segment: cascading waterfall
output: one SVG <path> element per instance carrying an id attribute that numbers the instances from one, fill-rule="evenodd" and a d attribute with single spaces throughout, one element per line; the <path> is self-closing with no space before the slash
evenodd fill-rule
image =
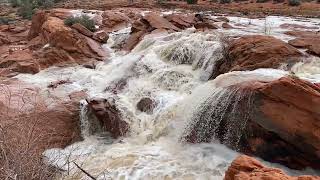
<path id="1" fill-rule="evenodd" d="M 205 100 L 194 107 L 190 122 L 184 133 L 182 138 L 184 141 L 197 142 L 211 142 L 217 139 L 221 141 L 224 144 L 237 150 L 240 139 L 243 134 L 243 130 L 249 118 L 250 110 L 252 106 L 252 92 L 250 90 L 240 87 L 233 86 L 235 87 L 219 88 L 214 89 L 212 93 L 208 96 L 204 98 Z"/>
<path id="2" fill-rule="evenodd" d="M 97 120 L 90 116 L 87 106 L 87 102 L 81 100 L 81 110 L 80 117 L 82 133 L 84 141 L 73 144 L 63 149 L 53 149 L 45 151 L 46 162 L 62 170 L 62 176 L 56 179 L 88 179 L 85 174 L 75 167 L 71 162 L 75 162 L 92 175 L 98 179 L 214 179 L 221 180 L 230 162 L 236 157 L 237 153 L 218 143 L 214 142 L 216 138 L 229 146 L 236 147 L 242 134 L 242 129 L 249 117 L 244 109 L 249 110 L 252 104 L 251 92 L 245 89 L 237 88 L 233 85 L 246 81 L 257 80 L 270 81 L 281 77 L 289 73 L 281 70 L 263 69 L 245 72 L 232 72 L 222 75 L 211 81 L 206 82 L 211 76 L 216 62 L 223 58 L 222 48 L 218 33 L 195 32 L 193 28 L 185 31 L 155 36 L 151 35 L 145 37 L 132 52 L 126 54 L 122 52 L 113 51 L 112 59 L 97 64 L 95 69 L 88 69 L 80 66 L 61 68 L 50 68 L 33 75 L 20 74 L 18 78 L 41 87 L 45 89 L 52 81 L 68 79 L 71 83 L 57 87 L 52 93 L 61 97 L 73 91 L 85 90 L 90 98 L 114 98 L 117 107 L 121 113 L 122 117 L 130 126 L 130 135 L 114 140 L 101 138 L 101 130 L 97 124 Z M 153 99 L 157 105 L 151 114 L 138 111 L 136 105 L 144 96 Z M 108 43 L 108 48 L 119 47 L 127 36 L 128 28 L 121 32 L 112 34 Z M 187 139 L 194 129 L 193 142 L 205 142 L 197 144 L 181 143 L 180 139 Z"/>

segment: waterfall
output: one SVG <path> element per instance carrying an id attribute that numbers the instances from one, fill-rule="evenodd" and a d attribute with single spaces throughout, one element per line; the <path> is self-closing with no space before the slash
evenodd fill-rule
<path id="1" fill-rule="evenodd" d="M 80 103 L 80 124 L 81 134 L 82 138 L 85 138 L 91 136 L 89 135 L 93 135 L 98 134 L 102 132 L 102 128 L 99 122 L 95 116 L 93 116 L 88 107 L 88 104 L 86 100 L 81 100 Z"/>
<path id="2" fill-rule="evenodd" d="M 201 102 L 198 103 L 193 110 L 191 118 L 189 121 L 190 122 L 185 129 L 185 132 L 183 133 L 182 140 L 192 142 L 211 142 L 217 140 L 226 145 L 235 149 L 237 149 L 240 139 L 243 134 L 243 129 L 245 128 L 246 124 L 249 119 L 250 111 L 252 107 L 252 96 L 253 92 L 248 89 L 242 87 L 230 86 L 232 87 L 217 88 L 212 90 L 213 92 Z"/>
<path id="3" fill-rule="evenodd" d="M 252 81 L 272 81 L 289 73 L 285 71 L 272 69 L 260 69 L 253 71 L 231 72 L 218 76 L 215 80 L 208 81 L 214 71 L 215 64 L 223 57 L 223 50 L 219 38 L 222 34 L 215 32 L 197 32 L 193 29 L 158 36 L 148 35 L 129 53 L 122 52 L 118 49 L 129 36 L 128 28 L 116 33 L 111 34 L 108 44 L 104 45 L 113 50 L 112 57 L 104 62 L 98 63 L 95 69 L 88 69 L 82 66 L 46 69 L 34 75 L 21 74 L 17 77 L 21 80 L 38 85 L 44 89 L 53 81 L 67 79 L 71 82 L 53 90 L 52 94 L 58 93 L 62 96 L 69 93 L 82 90 L 86 92 L 90 98 L 100 98 L 104 99 L 113 98 L 121 116 L 130 125 L 130 132 L 124 137 L 114 140 L 109 140 L 100 136 L 104 133 L 97 119 L 91 115 L 87 102 L 83 100 L 80 104 L 80 112 L 81 134 L 85 140 L 71 145 L 63 149 L 47 150 L 43 155 L 50 160 L 59 160 L 59 164 L 51 164 L 60 168 L 69 161 L 69 153 L 72 160 L 79 163 L 81 167 L 98 179 L 131 179 L 222 179 L 227 168 L 231 162 L 238 154 L 225 146 L 237 148 L 243 134 L 243 130 L 248 120 L 253 101 L 253 92 L 246 88 L 236 86 L 240 83 Z M 143 98 L 150 98 L 157 104 L 152 113 L 141 112 L 137 108 L 137 103 Z M 64 179 L 86 179 L 85 175 L 76 168 L 70 168 L 74 169 L 69 173 L 62 172 Z M 312 66 L 304 67 L 300 66 L 295 69 L 298 74 L 305 74 Z M 199 142 L 199 144 L 185 143 L 187 142 Z M 316 77 L 317 72 L 309 76 Z M 61 153 L 66 154 L 62 158 Z"/>

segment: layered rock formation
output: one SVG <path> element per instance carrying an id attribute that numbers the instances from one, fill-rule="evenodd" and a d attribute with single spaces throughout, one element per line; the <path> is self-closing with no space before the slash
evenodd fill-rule
<path id="1" fill-rule="evenodd" d="M 309 175 L 295 177 L 286 175 L 282 170 L 275 168 L 273 168 L 267 167 L 257 160 L 251 157 L 245 155 L 241 155 L 233 161 L 231 165 L 228 169 L 225 174 L 224 180 L 263 180 L 261 179 L 276 180 L 319 180 L 320 178 L 319 176 L 307 176 Z"/>
<path id="2" fill-rule="evenodd" d="M 218 139 L 223 143 L 232 148 L 248 154 L 258 156 L 269 161 L 283 164 L 291 168 L 300 169 L 307 167 L 320 168 L 320 133 L 319 135 L 320 123 L 319 115 L 320 109 L 320 88 L 312 83 L 292 77 L 286 77 L 270 82 L 248 82 L 232 86 L 213 97 L 202 105 L 198 113 L 193 116 L 194 123 L 186 133 L 186 140 L 192 142 L 197 142 L 210 141 L 214 138 Z"/>
<path id="3" fill-rule="evenodd" d="M 298 48 L 302 48 L 307 49 L 307 52 L 314 55 L 319 56 L 320 56 L 320 34 L 316 32 L 310 31 L 290 31 L 285 33 L 288 35 L 291 35 L 296 37 L 298 38 L 289 41 L 288 43 L 293 46 Z"/>

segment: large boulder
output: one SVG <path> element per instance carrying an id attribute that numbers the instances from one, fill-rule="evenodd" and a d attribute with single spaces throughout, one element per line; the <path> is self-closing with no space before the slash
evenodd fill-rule
<path id="1" fill-rule="evenodd" d="M 298 48 L 302 48 L 307 49 L 307 52 L 314 55 L 319 56 L 320 56 L 320 34 L 315 32 L 309 31 L 288 31 L 290 32 L 286 32 L 286 34 L 298 37 L 296 38 L 288 41 L 289 44 L 293 46 Z"/>
<path id="2" fill-rule="evenodd" d="M 268 161 L 279 163 L 295 169 L 301 169 L 309 166 L 320 170 L 320 117 L 320 87 L 314 84 L 294 77 L 283 77 L 278 80 L 267 82 L 247 82 L 227 87 L 227 88 L 220 92 L 216 92 L 214 96 L 204 102 L 193 116 L 193 123 L 186 132 L 185 139 L 190 142 L 209 142 L 214 138 L 234 149 L 250 155 L 258 156 Z"/>
<path id="3" fill-rule="evenodd" d="M 111 136 L 115 138 L 126 135 L 126 134 L 129 130 L 129 124 L 125 121 L 123 119 L 120 111 L 116 105 L 115 101 L 116 100 L 112 98 L 110 99 L 97 99 L 87 100 L 90 111 L 98 120 L 103 130 L 108 132 L 112 135 Z"/>
<path id="4" fill-rule="evenodd" d="M 253 35 L 249 35 L 251 36 L 246 36 L 230 41 L 225 53 L 227 56 L 221 62 L 217 63 L 217 67 L 215 68 L 213 78 L 221 74 L 231 71 L 237 71 L 252 70 L 260 68 L 278 68 L 281 64 L 288 63 L 296 62 L 302 57 L 302 53 L 295 48 L 288 44 L 282 41 L 271 36 Z"/>
<path id="5" fill-rule="evenodd" d="M 286 175 L 282 170 L 275 168 L 273 168 L 267 167 L 257 160 L 251 157 L 245 155 L 241 155 L 233 161 L 231 165 L 228 169 L 225 174 L 224 180 L 252 180 L 256 179 L 256 180 L 260 179 L 277 180 L 316 180 L 320 179 L 320 177 L 318 176 L 308 176 L 310 175 L 294 177 Z"/>
<path id="6" fill-rule="evenodd" d="M 33 39 L 36 42 L 43 44 L 47 44 L 47 46 L 38 50 L 34 55 L 35 59 L 37 59 L 39 64 L 42 69 L 55 65 L 72 64 L 70 63 L 78 64 L 82 64 L 93 59 L 99 60 L 103 60 L 104 58 L 108 57 L 108 53 L 102 48 L 100 43 L 82 34 L 77 31 L 81 30 L 76 30 L 69 27 L 65 26 L 63 20 L 55 17 L 48 17 L 41 27 L 40 31 L 37 37 Z M 32 46 L 37 47 L 36 43 Z M 78 24 L 78 28 L 82 26 Z M 89 35 L 93 35 L 93 33 Z"/>

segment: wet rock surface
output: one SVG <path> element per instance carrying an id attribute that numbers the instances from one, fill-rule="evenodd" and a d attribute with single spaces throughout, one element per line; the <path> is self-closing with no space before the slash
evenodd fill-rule
<path id="1" fill-rule="evenodd" d="M 112 137 L 116 138 L 122 136 L 126 135 L 126 134 L 129 130 L 129 124 L 125 121 L 123 119 L 119 110 L 116 106 L 115 101 L 115 99 L 94 99 L 92 100 L 88 100 L 87 99 L 89 108 L 99 121 L 100 125 L 103 129 L 103 130 L 111 133 Z"/>
<path id="2" fill-rule="evenodd" d="M 231 165 L 228 169 L 225 174 L 224 180 L 243 180 L 256 179 L 281 180 L 279 179 L 288 180 L 316 180 L 320 179 L 320 177 L 318 176 L 297 176 L 299 177 L 290 176 L 286 174 L 281 170 L 280 169 L 267 167 L 257 160 L 251 157 L 245 155 L 241 155 L 233 161 Z"/>
<path id="3" fill-rule="evenodd" d="M 147 114 L 152 114 L 154 109 L 157 105 L 157 104 L 153 99 L 146 97 L 144 98 L 142 98 L 137 104 L 137 109 L 141 111 L 142 112 L 149 113 Z"/>
<path id="4" fill-rule="evenodd" d="M 292 46 L 280 40 L 270 36 L 253 35 L 251 36 L 243 36 L 238 39 L 234 40 L 230 40 L 227 45 L 225 58 L 220 62 L 218 62 L 214 70 L 213 79 L 220 74 L 232 71 L 237 71 L 252 70 L 260 68 L 278 68 L 282 64 L 291 64 L 299 61 L 303 57 L 302 53 Z"/>
<path id="5" fill-rule="evenodd" d="M 222 143 L 232 148 L 248 154 L 257 156 L 269 161 L 283 164 L 294 169 L 302 169 L 306 167 L 320 168 L 319 157 L 320 141 L 319 130 L 320 126 L 319 121 L 320 95 L 320 91 L 319 87 L 306 81 L 290 77 L 285 77 L 268 83 L 264 82 L 255 82 L 239 84 L 235 87 L 231 87 L 230 92 L 220 96 L 223 99 L 217 99 L 218 103 L 214 102 L 208 103 L 203 105 L 200 114 L 194 116 L 196 123 L 187 131 L 186 140 L 192 142 L 210 142 L 214 137 L 219 139 Z M 217 108 L 220 102 L 224 110 L 231 112 L 226 114 L 221 113 Z M 226 106 L 223 100 L 228 97 L 228 103 Z"/>
<path id="6" fill-rule="evenodd" d="M 320 33 L 316 32 L 308 31 L 290 31 L 286 33 L 286 34 L 298 37 L 297 38 L 289 41 L 288 43 L 293 46 L 299 48 L 303 48 L 308 50 L 306 51 L 310 54 L 315 55 L 320 57 Z"/>

